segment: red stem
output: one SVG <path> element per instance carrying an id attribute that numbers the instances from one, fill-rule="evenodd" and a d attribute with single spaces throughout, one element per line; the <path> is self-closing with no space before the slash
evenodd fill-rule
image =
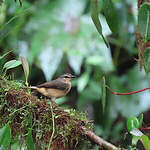
<path id="1" fill-rule="evenodd" d="M 150 127 L 144 127 L 146 128 L 142 127 L 141 126 L 140 130 L 150 130 Z"/>
<path id="2" fill-rule="evenodd" d="M 129 95 L 134 94 L 145 91 L 146 90 L 150 89 L 150 87 L 149 87 L 136 91 L 125 93 L 121 93 L 113 92 L 110 87 L 106 86 L 112 94 L 119 95 Z"/>

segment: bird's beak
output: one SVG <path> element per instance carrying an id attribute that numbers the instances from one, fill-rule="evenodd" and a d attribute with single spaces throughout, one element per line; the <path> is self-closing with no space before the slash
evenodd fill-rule
<path id="1" fill-rule="evenodd" d="M 71 74 L 71 78 L 76 78 L 76 76 L 72 75 Z"/>

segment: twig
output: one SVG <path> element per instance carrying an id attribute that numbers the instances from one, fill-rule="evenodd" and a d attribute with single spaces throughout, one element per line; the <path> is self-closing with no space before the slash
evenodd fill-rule
<path id="1" fill-rule="evenodd" d="M 10 117 L 17 112 L 24 109 L 26 107 L 30 105 L 26 105 L 22 107 L 9 114 Z M 26 111 L 26 110 L 25 109 L 25 111 Z"/>
<path id="2" fill-rule="evenodd" d="M 150 127 L 141 127 L 140 130 L 150 130 Z"/>
<path id="3" fill-rule="evenodd" d="M 102 147 L 108 150 L 118 150 L 121 148 L 118 148 L 112 144 L 106 141 L 100 137 L 96 135 L 96 134 L 91 131 L 86 129 L 85 127 L 81 127 L 81 128 L 84 133 L 91 141 L 95 143 L 101 148 Z"/>
<path id="4" fill-rule="evenodd" d="M 51 137 L 49 143 L 48 150 L 50 150 L 51 145 L 55 131 L 55 127 L 54 116 L 52 104 L 51 102 L 50 104 L 52 117 L 52 132 Z"/>
<path id="5" fill-rule="evenodd" d="M 150 89 L 150 87 L 149 87 L 136 91 L 125 93 L 121 93 L 113 92 L 110 87 L 106 86 L 111 93 L 117 95 L 129 95 L 134 94 L 145 91 L 146 90 Z"/>

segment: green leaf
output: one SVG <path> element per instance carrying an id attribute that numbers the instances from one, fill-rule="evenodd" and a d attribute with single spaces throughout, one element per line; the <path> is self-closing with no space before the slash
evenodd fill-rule
<path id="1" fill-rule="evenodd" d="M 86 86 L 89 80 L 89 74 L 90 73 L 86 72 L 78 79 L 78 83 L 77 88 L 79 92 L 82 92 Z"/>
<path id="2" fill-rule="evenodd" d="M 5 57 L 11 52 L 13 51 L 9 51 L 0 56 L 0 72 L 2 75 L 3 68 L 2 70 L 4 63 L 5 65 L 6 59 Z"/>
<path id="3" fill-rule="evenodd" d="M 19 0 L 19 3 L 22 8 L 22 0 Z M 16 2 L 18 0 L 13 0 Z"/>
<path id="4" fill-rule="evenodd" d="M 7 123 L 4 127 L 0 129 L 0 150 L 7 150 L 9 147 L 11 140 L 11 131 L 9 123 Z"/>
<path id="5" fill-rule="evenodd" d="M 102 82 L 102 103 L 103 113 L 105 111 L 106 99 L 106 88 L 105 77 L 103 77 Z"/>
<path id="6" fill-rule="evenodd" d="M 148 48 L 144 51 L 143 62 L 144 68 L 146 73 L 149 73 L 150 71 L 150 48 Z"/>
<path id="7" fill-rule="evenodd" d="M 140 140 L 142 141 L 140 142 L 142 142 L 145 149 L 146 150 L 150 150 L 150 142 L 149 138 L 145 135 L 143 135 Z"/>
<path id="8" fill-rule="evenodd" d="M 46 45 L 45 43 L 45 47 L 46 49 L 41 52 L 39 58 L 40 65 L 45 75 L 46 79 L 46 80 L 50 80 L 54 74 L 57 69 L 58 65 L 59 67 L 59 63 L 60 63 L 63 56 L 63 51 L 61 49 L 57 49 L 53 48 L 49 45 Z"/>
<path id="9" fill-rule="evenodd" d="M 133 129 L 140 127 L 139 126 L 139 122 L 137 118 L 135 117 L 130 117 L 127 121 L 127 128 L 130 133 Z"/>
<path id="10" fill-rule="evenodd" d="M 35 150 L 34 144 L 32 136 L 32 131 L 31 127 L 28 131 L 27 142 L 27 150 Z"/>
<path id="11" fill-rule="evenodd" d="M 109 47 L 109 45 L 105 38 L 104 37 L 102 33 L 102 27 L 98 16 L 99 12 L 99 5 L 98 0 L 91 0 L 91 17 L 93 21 L 93 23 L 94 23 L 97 30 L 103 39 L 107 47 Z"/>
<path id="12" fill-rule="evenodd" d="M 150 5 L 149 3 L 145 3 L 140 7 L 138 17 L 138 29 L 142 36 L 145 41 L 148 41 L 146 40 L 150 39 Z"/>
<path id="13" fill-rule="evenodd" d="M 69 64 L 72 68 L 75 73 L 78 74 L 80 73 L 80 71 L 83 59 L 83 55 L 80 53 L 83 51 L 82 46 L 83 45 L 79 45 L 82 47 L 80 47 L 75 50 L 71 49 L 68 51 L 67 52 L 68 56 L 67 54 L 68 58 L 68 60 Z"/>
<path id="14" fill-rule="evenodd" d="M 3 69 L 7 69 L 6 70 L 14 68 L 20 65 L 21 63 L 21 61 L 17 60 L 12 60 L 7 62 L 6 62 L 3 67 Z"/>
<path id="15" fill-rule="evenodd" d="M 139 136 L 134 136 L 133 134 L 132 141 L 132 145 L 136 146 L 137 143 L 140 138 Z"/>
<path id="16" fill-rule="evenodd" d="M 4 54 L 5 55 L 0 56 L 0 60 L 4 58 L 6 56 L 11 52 L 13 51 L 10 51 Z"/>
<path id="17" fill-rule="evenodd" d="M 113 0 L 103 0 L 103 6 L 104 14 L 106 18 L 108 24 L 112 32 L 117 33 L 118 33 L 119 24 L 118 23 L 118 18 L 116 10 L 112 1 Z"/>
<path id="18" fill-rule="evenodd" d="M 27 60 L 22 56 L 20 56 L 21 61 L 23 68 L 26 80 L 26 84 L 28 87 L 28 82 L 29 70 L 29 66 Z"/>
<path id="19" fill-rule="evenodd" d="M 141 114 L 138 118 L 139 123 L 139 127 L 143 126 L 142 125 L 143 119 L 143 114 Z"/>
<path id="20" fill-rule="evenodd" d="M 97 29 L 101 36 L 102 32 L 102 27 L 98 17 L 99 11 L 99 5 L 98 0 L 91 0 L 91 17 L 93 21 L 93 22 L 95 25 Z"/>
<path id="21" fill-rule="evenodd" d="M 105 59 L 103 56 L 99 56 L 95 55 L 97 56 L 90 56 L 86 59 L 86 63 L 92 65 L 99 65 L 106 60 Z"/>
<path id="22" fill-rule="evenodd" d="M 145 149 L 146 150 L 150 150 L 150 142 L 149 138 L 145 135 L 139 130 L 137 129 L 133 129 L 130 133 L 133 135 L 132 142 L 133 145 L 136 145 L 139 139 L 141 141 Z"/>

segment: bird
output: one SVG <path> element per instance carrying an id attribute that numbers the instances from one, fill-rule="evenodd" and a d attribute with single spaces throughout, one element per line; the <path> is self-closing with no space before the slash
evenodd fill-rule
<path id="1" fill-rule="evenodd" d="M 51 98 L 52 101 L 54 101 L 58 98 L 64 97 L 70 90 L 71 88 L 71 82 L 72 78 L 73 78 L 77 77 L 69 73 L 68 73 L 61 75 L 61 76 L 54 80 L 47 82 L 44 83 L 36 86 L 31 86 L 28 88 L 36 90 L 43 95 Z"/>

